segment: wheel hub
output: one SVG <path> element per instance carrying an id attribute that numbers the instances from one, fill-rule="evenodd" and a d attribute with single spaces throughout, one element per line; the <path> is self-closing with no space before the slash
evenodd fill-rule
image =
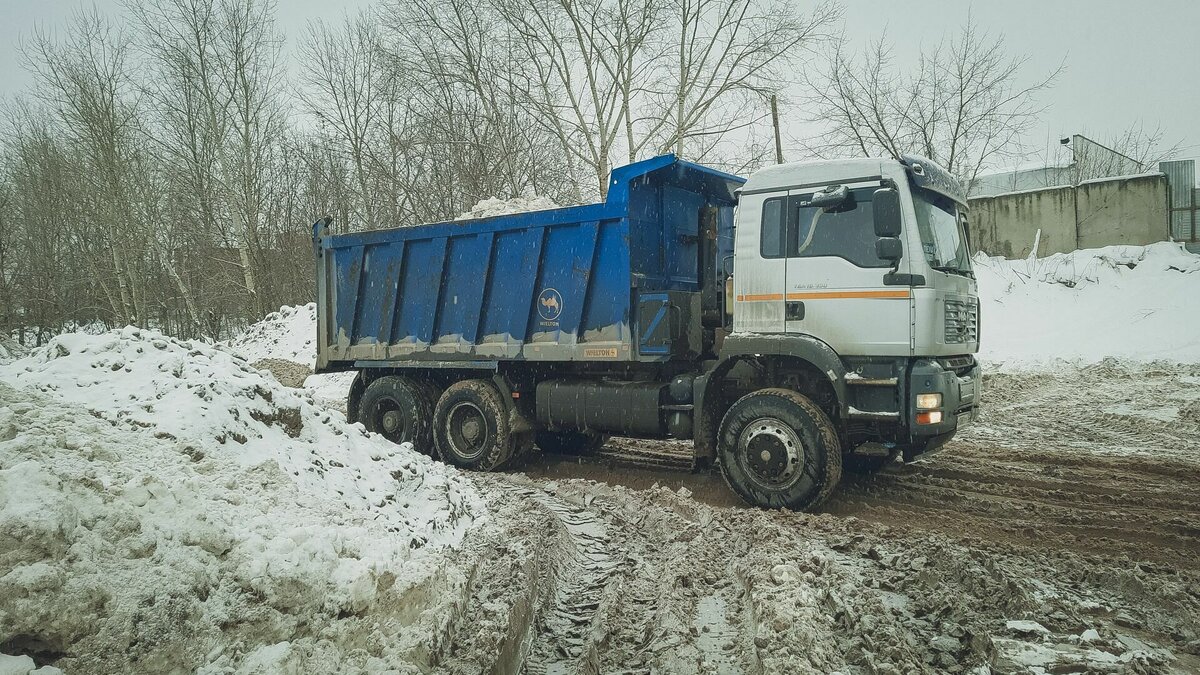
<path id="1" fill-rule="evenodd" d="M 456 452 L 465 459 L 471 459 L 481 454 L 487 446 L 488 438 L 487 426 L 483 411 L 470 402 L 463 401 L 452 407 L 446 418 L 446 422 L 449 439 L 453 445 Z"/>
<path id="2" fill-rule="evenodd" d="M 803 464 L 803 445 L 799 437 L 793 429 L 781 421 L 773 418 L 761 418 L 746 426 L 739 438 L 739 454 L 751 479 L 763 486 L 775 489 L 788 486 L 799 478 Z"/>
<path id="3" fill-rule="evenodd" d="M 402 416 L 398 410 L 390 410 L 384 413 L 381 421 L 383 430 L 388 434 L 395 433 L 402 425 Z"/>
<path id="4" fill-rule="evenodd" d="M 465 420 L 462 425 L 462 432 L 465 439 L 470 443 L 475 444 L 479 439 L 481 428 L 480 420 L 474 417 L 470 417 Z"/>

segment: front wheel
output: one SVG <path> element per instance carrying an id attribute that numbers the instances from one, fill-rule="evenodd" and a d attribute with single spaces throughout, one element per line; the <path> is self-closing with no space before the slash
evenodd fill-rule
<path id="1" fill-rule="evenodd" d="M 807 397 L 791 390 L 774 388 L 757 391 L 742 397 L 728 410 L 721 422 L 718 440 L 718 454 L 724 476 L 731 488 L 750 504 L 766 508 L 813 509 L 825 501 L 832 493 L 841 478 L 842 454 L 837 431 L 827 415 Z"/>

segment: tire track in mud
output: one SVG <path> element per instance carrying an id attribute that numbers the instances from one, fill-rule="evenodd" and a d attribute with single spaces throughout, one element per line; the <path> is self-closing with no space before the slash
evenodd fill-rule
<path id="1" fill-rule="evenodd" d="M 704 541 L 706 528 L 714 524 L 711 510 L 673 497 L 667 504 L 648 503 L 640 494 L 583 481 L 537 482 L 518 475 L 477 475 L 476 479 L 502 520 L 491 531 L 490 540 L 474 553 L 475 580 L 448 641 L 457 645 L 443 664 L 450 672 L 555 673 L 635 673 L 664 672 L 761 673 L 749 653 L 753 651 L 753 630 L 746 628 L 746 617 L 754 615 L 745 602 L 747 591 L 732 566 L 750 546 L 744 537 L 720 536 L 720 546 Z M 512 564 L 496 562 L 496 553 L 515 554 Z"/>
<path id="2" fill-rule="evenodd" d="M 618 564 L 611 551 L 608 528 L 596 511 L 573 505 L 542 490 L 505 485 L 506 489 L 519 498 L 524 498 L 551 513 L 565 535 L 556 540 L 549 605 L 535 620 L 535 626 L 525 653 L 522 672 L 549 675 L 598 672 L 598 655 L 594 640 L 594 624 L 605 590 Z"/>
<path id="3" fill-rule="evenodd" d="M 491 627 L 500 639 L 479 641 L 456 663 L 443 662 L 448 672 L 695 673 L 829 672 L 962 673 L 989 663 L 995 672 L 1029 672 L 1019 666 L 1021 654 L 1033 649 L 1063 672 L 1104 672 L 1105 659 L 1128 658 L 1139 665 L 1131 672 L 1186 672 L 1199 664 L 1200 575 L 1183 569 L 1073 551 L 1033 549 L 1026 543 L 946 537 L 914 527 L 893 527 L 830 515 L 713 507 L 696 502 L 686 490 L 636 489 L 575 480 L 534 482 L 519 476 L 485 476 L 478 479 L 503 517 L 490 542 L 489 562 L 511 554 L 528 574 L 506 575 L 481 571 L 449 642 L 469 641 Z M 1032 637 L 1008 626 L 1017 619 L 1037 622 L 1049 632 Z M 1095 628 L 1100 637 L 1088 647 L 1078 640 L 1081 633 Z"/>
<path id="4" fill-rule="evenodd" d="M 724 485 L 700 475 L 678 484 L 664 471 L 618 468 L 622 458 L 666 463 L 676 444 L 616 439 L 599 460 L 540 460 L 509 475 L 479 476 L 480 485 L 523 525 L 493 536 L 501 550 L 521 557 L 518 576 L 483 575 L 454 638 L 469 641 L 478 632 L 480 613 L 501 616 L 498 640 L 475 640 L 472 656 L 451 672 L 908 672 L 949 672 L 989 664 L 995 672 L 1022 672 L 1020 656 L 1031 650 L 1063 672 L 1103 671 L 1119 656 L 1135 672 L 1190 672 L 1200 666 L 1200 426 L 1200 372 L 1156 372 L 1140 379 L 1102 368 L 1096 372 L 1007 376 L 992 382 L 986 418 L 936 455 L 909 465 L 895 464 L 876 477 L 847 477 L 824 515 L 712 506 Z M 1036 621 L 1049 632 L 1031 636 L 1008 626 L 1015 620 Z M 1101 638 L 1085 644 L 1080 635 L 1095 629 Z"/>

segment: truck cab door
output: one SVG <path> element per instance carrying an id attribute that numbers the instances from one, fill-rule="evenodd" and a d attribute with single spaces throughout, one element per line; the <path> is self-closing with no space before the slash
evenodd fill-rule
<path id="1" fill-rule="evenodd" d="M 885 278 L 893 267 L 891 262 L 879 259 L 875 253 L 875 237 L 871 202 L 874 191 L 882 187 L 879 182 L 847 184 L 847 200 L 834 206 L 813 206 L 814 196 L 825 189 L 820 187 L 788 191 L 787 199 L 783 314 L 786 332 L 808 334 L 821 340 L 843 355 L 909 356 L 911 352 L 911 294 L 907 286 L 886 285 Z"/>
<path id="2" fill-rule="evenodd" d="M 735 239 L 734 292 L 734 330 L 757 333 L 777 334 L 785 332 L 784 305 L 784 293 L 786 262 L 783 253 L 786 234 L 785 224 L 788 198 L 786 190 L 762 194 L 745 195 L 741 198 L 736 215 L 737 231 Z"/>

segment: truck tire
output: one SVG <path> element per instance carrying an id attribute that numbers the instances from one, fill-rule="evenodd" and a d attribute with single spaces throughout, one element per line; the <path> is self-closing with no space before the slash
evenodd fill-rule
<path id="1" fill-rule="evenodd" d="M 539 449 L 546 453 L 554 454 L 591 455 L 599 451 L 609 439 L 609 435 L 591 431 L 554 431 L 543 429 L 536 432 L 535 441 Z"/>
<path id="2" fill-rule="evenodd" d="M 513 455 L 518 439 L 511 433 L 508 417 L 501 394 L 491 382 L 484 380 L 467 380 L 453 384 L 444 391 L 437 403 L 434 415 L 434 440 L 440 458 L 444 462 L 464 469 L 490 471 L 499 467 Z"/>
<path id="3" fill-rule="evenodd" d="M 836 428 L 825 413 L 807 397 L 791 390 L 772 388 L 757 391 L 742 397 L 727 411 L 721 422 L 718 439 L 718 455 L 725 478 L 732 489 L 750 504 L 766 508 L 813 509 L 823 503 L 832 493 L 841 478 L 842 453 Z"/>
<path id="4" fill-rule="evenodd" d="M 359 416 L 360 407 L 362 396 L 367 386 L 366 372 L 359 370 L 350 387 L 347 397 L 346 417 L 348 422 L 353 424 L 360 421 Z"/>
<path id="5" fill-rule="evenodd" d="M 433 411 L 433 400 L 426 388 L 409 378 L 397 376 L 385 376 L 372 381 L 363 391 L 358 407 L 358 420 L 362 422 L 368 431 L 378 433 L 394 443 L 411 442 L 417 451 L 432 456 L 434 447 L 432 433 Z"/>

